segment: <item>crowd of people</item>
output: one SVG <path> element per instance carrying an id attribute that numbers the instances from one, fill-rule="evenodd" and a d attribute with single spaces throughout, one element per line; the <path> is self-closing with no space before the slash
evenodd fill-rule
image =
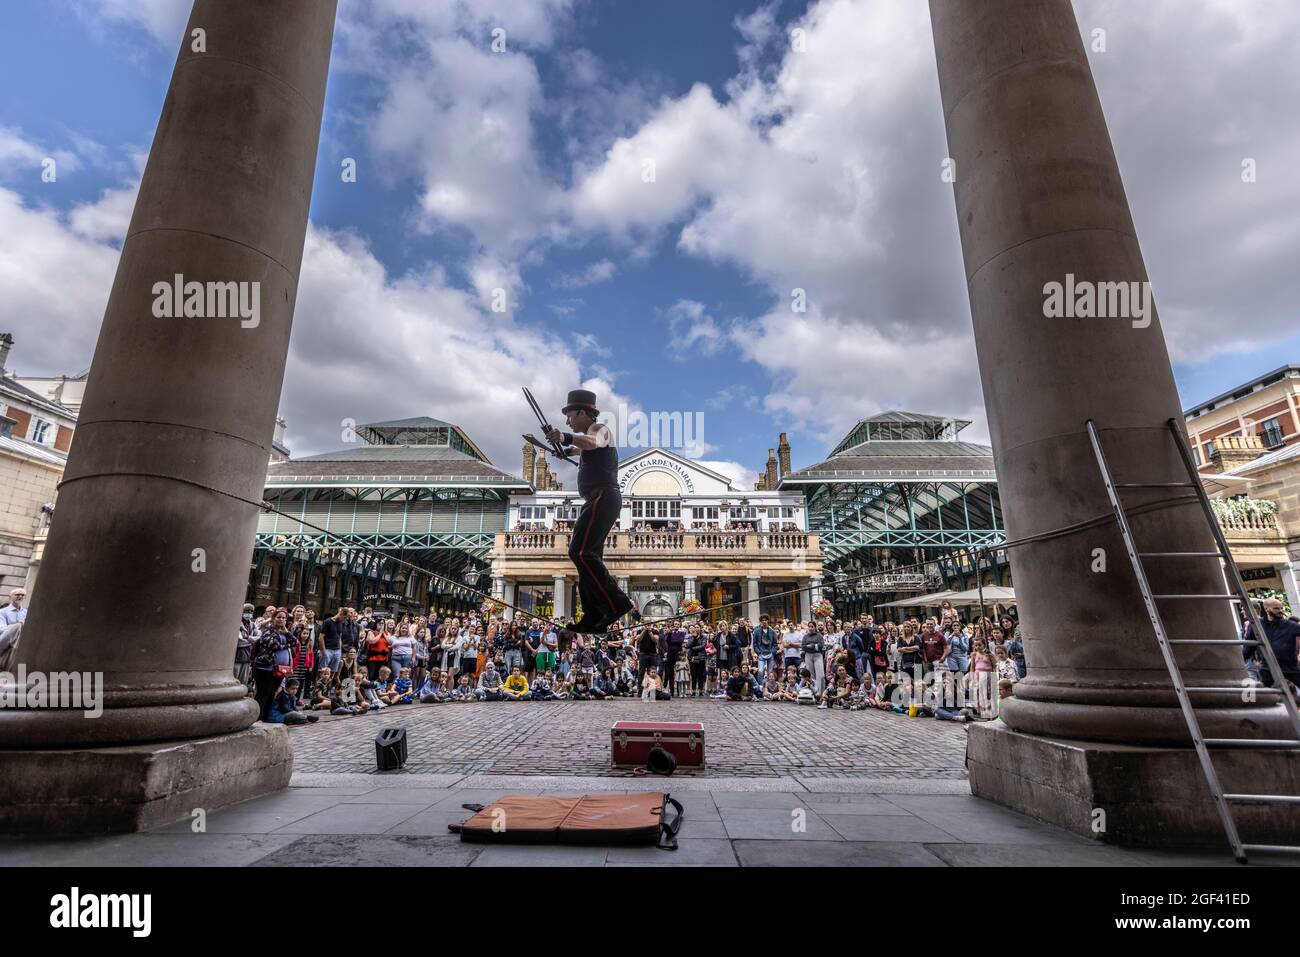
<path id="1" fill-rule="evenodd" d="M 855 621 L 829 618 L 798 623 L 763 615 L 758 622 L 690 619 L 640 624 L 594 636 L 574 633 L 541 619 L 474 611 L 462 617 L 394 616 L 369 608 L 340 607 L 334 615 L 319 621 L 310 609 L 266 607 L 260 615 L 245 604 L 234 670 L 257 700 L 264 722 L 302 723 L 319 719 L 318 712 L 352 716 L 398 705 L 514 700 L 571 700 L 707 698 L 731 701 L 790 702 L 825 709 L 878 709 L 964 721 L 988 719 L 1026 673 L 1023 639 L 1012 616 L 963 621 L 955 609 L 945 607 L 937 617 L 878 623 L 866 613 Z"/>

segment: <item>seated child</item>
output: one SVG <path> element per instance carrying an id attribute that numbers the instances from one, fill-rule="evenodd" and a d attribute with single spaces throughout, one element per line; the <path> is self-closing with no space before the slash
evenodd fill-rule
<path id="1" fill-rule="evenodd" d="M 785 700 L 783 685 L 775 670 L 771 670 L 768 674 L 764 686 L 765 699 L 771 701 L 778 701 Z"/>
<path id="2" fill-rule="evenodd" d="M 393 683 L 394 704 L 410 704 L 414 699 L 414 689 L 409 668 L 401 668 L 398 679 Z"/>
<path id="3" fill-rule="evenodd" d="M 707 696 L 714 699 L 726 699 L 726 688 L 730 679 L 729 672 L 725 669 L 720 669 L 717 676 L 715 683 L 714 691 Z"/>
<path id="4" fill-rule="evenodd" d="M 298 693 L 300 682 L 296 679 L 290 678 L 285 683 L 281 691 L 275 696 L 268 717 L 268 723 L 300 724 L 319 721 L 319 715 L 305 713 L 297 709 Z"/>
<path id="5" fill-rule="evenodd" d="M 317 677 L 308 710 L 332 710 L 333 706 L 331 700 L 335 687 L 333 672 L 327 667 L 323 667 L 317 670 Z"/>
<path id="6" fill-rule="evenodd" d="M 578 700 L 582 701 L 591 700 L 591 693 L 589 681 L 587 675 L 579 670 L 574 678 L 572 690 L 569 695 L 570 700 Z"/>
<path id="7" fill-rule="evenodd" d="M 522 673 L 518 666 L 513 666 L 510 673 L 501 686 L 501 696 L 507 700 L 518 700 L 529 697 L 529 685 L 527 679 Z"/>
<path id="8" fill-rule="evenodd" d="M 556 696 L 552 688 L 552 680 L 550 671 L 545 671 L 538 674 L 531 685 L 529 696 L 534 701 L 554 700 Z"/>
<path id="9" fill-rule="evenodd" d="M 442 684 L 442 674 L 439 668 L 431 668 L 416 693 L 416 699 L 422 703 L 440 703 L 447 699 Z"/>
<path id="10" fill-rule="evenodd" d="M 596 677 L 592 685 L 591 694 L 594 699 L 601 700 L 614 697 L 616 690 L 612 667 L 607 667 Z"/>
<path id="11" fill-rule="evenodd" d="M 456 702 L 469 702 L 477 700 L 475 690 L 470 684 L 468 675 L 460 675 L 458 684 L 451 693 L 449 700 Z"/>

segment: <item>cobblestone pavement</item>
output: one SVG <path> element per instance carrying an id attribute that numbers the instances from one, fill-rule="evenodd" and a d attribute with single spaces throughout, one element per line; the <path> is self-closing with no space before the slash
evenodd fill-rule
<path id="1" fill-rule="evenodd" d="M 325 717 L 316 725 L 292 727 L 296 773 L 374 773 L 374 737 L 381 726 L 406 725 L 408 732 L 407 774 L 562 776 L 625 776 L 628 771 L 610 767 L 610 726 L 617 720 L 699 721 L 706 726 L 706 769 L 679 769 L 677 776 L 763 778 L 808 775 L 820 778 L 853 777 L 963 780 L 966 731 L 962 725 L 875 711 L 857 712 L 822 710 L 790 704 L 683 699 L 651 703 L 633 699 L 583 702 L 501 702 L 402 706 L 358 717 Z"/>

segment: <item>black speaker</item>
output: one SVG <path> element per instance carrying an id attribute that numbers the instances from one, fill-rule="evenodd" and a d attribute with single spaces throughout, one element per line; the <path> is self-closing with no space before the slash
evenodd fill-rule
<path id="1" fill-rule="evenodd" d="M 404 764 L 407 758 L 407 734 L 405 726 L 382 728 L 375 738 L 376 764 L 379 771 L 383 771 L 400 769 Z"/>

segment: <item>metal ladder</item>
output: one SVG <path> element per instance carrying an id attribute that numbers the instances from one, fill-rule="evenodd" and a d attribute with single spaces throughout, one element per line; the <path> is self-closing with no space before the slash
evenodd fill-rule
<path id="1" fill-rule="evenodd" d="M 1206 780 L 1236 861 L 1246 864 L 1248 852 L 1277 852 L 1300 853 L 1300 846 L 1243 844 L 1230 808 L 1234 804 L 1300 804 L 1300 796 L 1265 794 L 1223 793 L 1209 750 L 1215 749 L 1300 750 L 1300 713 L 1241 577 L 1203 487 L 1186 438 L 1178 421 L 1171 418 L 1167 424 L 1188 473 L 1187 482 L 1142 482 L 1118 483 L 1114 481 L 1099 438 L 1099 430 L 1092 419 L 1085 426 L 1135 575 L 1164 660 L 1173 684 Z M 1172 645 L 1218 645 L 1258 646 L 1277 687 L 1251 687 L 1252 693 L 1281 696 L 1295 733 L 1295 739 L 1204 738 L 1188 692 L 1241 692 L 1245 687 L 1185 686 Z M 1217 544 L 1217 551 L 1139 552 L 1118 490 L 1128 488 L 1193 488 Z M 1249 619 L 1253 638 L 1168 638 L 1157 602 L 1184 600 L 1225 601 L 1242 605 Z M 1153 594 L 1142 560 L 1167 558 L 1218 558 L 1223 564 L 1224 574 L 1232 594 Z"/>

